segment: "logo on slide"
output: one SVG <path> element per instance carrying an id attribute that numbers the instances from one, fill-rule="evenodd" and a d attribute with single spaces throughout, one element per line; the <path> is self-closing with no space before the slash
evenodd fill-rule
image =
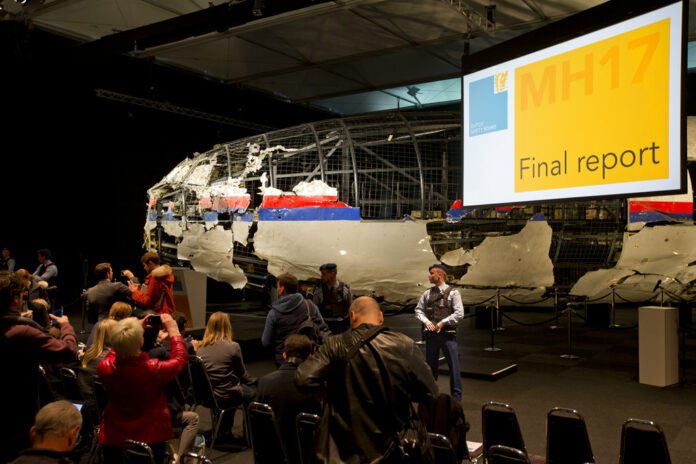
<path id="1" fill-rule="evenodd" d="M 497 131 L 508 129 L 508 87 L 507 72 L 503 72 L 469 83 L 469 136 L 471 137 Z"/>

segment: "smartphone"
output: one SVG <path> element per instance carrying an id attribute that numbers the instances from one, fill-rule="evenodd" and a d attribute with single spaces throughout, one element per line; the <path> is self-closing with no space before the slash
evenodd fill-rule
<path id="1" fill-rule="evenodd" d="M 158 328 L 158 330 L 161 326 L 161 316 L 157 315 L 151 315 L 148 319 L 148 324 L 154 328 Z"/>
<path id="2" fill-rule="evenodd" d="M 53 315 L 57 317 L 62 317 L 63 315 L 63 310 L 64 309 L 60 308 L 53 311 L 52 312 Z M 52 326 L 56 326 L 59 324 L 54 320 L 52 318 L 51 323 Z"/>

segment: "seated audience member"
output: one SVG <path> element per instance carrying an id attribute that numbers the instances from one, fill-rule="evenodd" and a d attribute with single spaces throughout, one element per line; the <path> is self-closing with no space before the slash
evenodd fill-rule
<path id="1" fill-rule="evenodd" d="M 208 373 L 216 396 L 221 403 L 227 405 L 251 402 L 256 394 L 256 389 L 251 385 L 255 380 L 248 375 L 242 356 L 241 348 L 232 338 L 232 327 L 228 315 L 222 312 L 212 314 L 207 324 L 203 339 L 196 354 L 201 357 Z"/>
<path id="2" fill-rule="evenodd" d="M 320 414 L 321 406 L 316 396 L 298 390 L 294 383 L 294 377 L 298 366 L 312 355 L 312 342 L 304 335 L 293 334 L 287 337 L 283 354 L 284 362 L 277 370 L 260 378 L 258 384 L 257 401 L 268 404 L 273 408 L 278 427 L 279 435 L 285 451 L 288 464 L 301 464 L 301 460 L 296 437 L 296 419 L 297 415 L 304 412 L 316 414 Z"/>
<path id="3" fill-rule="evenodd" d="M 146 309 L 153 310 L 158 313 L 165 313 L 172 314 L 175 310 L 172 286 L 175 279 L 171 269 L 168 265 L 160 265 L 159 255 L 154 252 L 147 252 L 142 256 L 141 260 L 144 270 L 148 273 L 144 282 L 147 287 L 145 294 L 141 293 L 141 286 L 130 281 L 129 288 L 132 292 L 131 297 L 136 304 Z M 132 273 L 126 270 L 124 274 L 131 278 Z"/>
<path id="4" fill-rule="evenodd" d="M 157 464 L 162 464 L 166 456 L 166 441 L 173 438 L 170 413 L 168 407 L 165 385 L 175 377 L 185 368 L 187 361 L 184 342 L 173 319 L 167 313 L 161 315 L 162 325 L 168 333 L 172 344 L 172 358 L 166 361 L 150 360 L 146 353 L 139 351 L 143 343 L 144 324 L 147 324 L 147 317 L 142 322 L 133 317 L 121 320 L 113 328 L 111 334 L 112 349 L 98 366 L 98 378 L 105 387 L 108 398 L 99 432 L 99 441 L 104 445 L 103 449 L 104 459 L 107 464 L 121 462 L 121 445 L 126 438 L 148 443 L 154 452 Z"/>
<path id="5" fill-rule="evenodd" d="M 280 366 L 283 362 L 282 354 L 285 340 L 289 335 L 297 333 L 303 323 L 308 320 L 310 314 L 318 321 L 325 325 L 319 310 L 314 303 L 305 299 L 299 292 L 299 283 L 297 278 L 291 274 L 286 273 L 278 276 L 277 286 L 278 298 L 272 305 L 266 319 L 264 331 L 261 340 L 264 347 L 274 346 L 276 366 Z M 329 333 L 327 328 L 327 333 L 321 335 L 324 337 Z"/>
<path id="6" fill-rule="evenodd" d="M 10 250 L 6 247 L 2 249 L 2 253 L 0 257 L 0 270 L 5 270 L 10 272 L 14 272 L 16 264 L 16 262 L 10 255 Z"/>
<path id="7" fill-rule="evenodd" d="M 111 349 L 110 336 L 113 329 L 117 322 L 112 319 L 105 319 L 99 323 L 94 337 L 94 341 L 90 347 L 86 350 L 81 362 L 81 369 L 77 370 L 78 382 L 80 390 L 85 401 L 85 405 L 90 411 L 91 417 L 95 418 L 99 417 L 96 410 L 96 399 L 94 391 L 94 382 L 96 378 L 98 365 Z"/>
<path id="8" fill-rule="evenodd" d="M 131 305 L 127 303 L 123 302 L 115 302 L 111 307 L 109 311 L 108 319 L 111 319 L 117 322 L 128 317 L 131 317 L 133 311 Z M 97 327 L 102 321 L 98 321 L 93 327 L 89 337 L 86 344 L 86 348 L 88 349 L 91 347 Z"/>
<path id="9" fill-rule="evenodd" d="M 176 322 L 180 332 L 185 339 L 186 343 L 187 352 L 189 356 L 196 356 L 196 346 L 198 342 L 192 339 L 189 341 L 185 336 L 187 320 L 186 316 L 180 312 L 172 312 L 172 317 Z M 170 344 L 166 337 L 161 340 L 161 345 L 166 349 L 168 353 L 171 351 Z"/>
<path id="10" fill-rule="evenodd" d="M 67 316 L 58 317 L 50 315 L 51 319 L 57 322 L 61 333 L 58 339 L 51 337 L 38 325 L 30 319 L 20 317 L 24 293 L 27 287 L 27 280 L 14 273 L 0 277 L 0 369 L 12 379 L 5 378 L 0 383 L 0 398 L 6 399 L 3 409 L 4 420 L 0 420 L 0 462 L 5 462 L 14 457 L 18 451 L 30 447 L 29 432 L 38 408 L 39 363 L 74 361 L 77 355 L 77 341 L 74 330 L 69 323 Z"/>
<path id="11" fill-rule="evenodd" d="M 82 423 L 82 416 L 75 406 L 67 401 L 57 401 L 46 405 L 36 414 L 35 423 L 30 429 L 29 434 L 32 444 L 32 448 L 24 450 L 11 464 L 48 464 L 52 463 L 59 464 L 71 464 L 68 454 L 73 450 L 77 441 Z"/>
<path id="12" fill-rule="evenodd" d="M 129 302 L 132 291 L 126 285 L 121 282 L 112 282 L 113 278 L 113 271 L 110 263 L 100 263 L 95 268 L 94 272 L 99 281 L 96 285 L 87 290 L 86 298 L 89 303 L 88 322 L 93 323 L 106 317 L 113 304 L 118 301 L 125 302 Z"/>

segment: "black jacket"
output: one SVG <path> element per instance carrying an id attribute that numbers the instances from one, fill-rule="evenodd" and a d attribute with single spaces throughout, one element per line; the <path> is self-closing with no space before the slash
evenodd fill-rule
<path id="1" fill-rule="evenodd" d="M 111 282 L 105 279 L 100 281 L 94 286 L 87 290 L 87 299 L 89 303 L 88 322 L 95 323 L 100 315 L 107 316 L 113 303 L 118 301 L 129 302 L 132 291 L 127 286 L 120 282 Z"/>
<path id="2" fill-rule="evenodd" d="M 315 414 L 320 414 L 321 406 L 315 395 L 299 391 L 294 382 L 294 377 L 296 370 L 296 364 L 289 362 L 284 362 L 278 369 L 260 378 L 258 384 L 257 401 L 268 404 L 273 408 L 281 441 L 284 445 L 288 464 L 297 464 L 301 462 L 297 443 L 296 430 L 296 416 L 303 412 Z"/>
<path id="3" fill-rule="evenodd" d="M 18 457 L 9 464 L 74 464 L 67 453 L 62 453 L 49 449 L 39 449 L 32 448 L 22 451 Z"/>
<path id="4" fill-rule="evenodd" d="M 328 434 L 319 434 L 318 457 L 322 462 L 341 463 L 373 462 L 383 456 L 396 432 L 403 426 L 411 411 L 411 402 L 430 402 L 438 395 L 438 388 L 421 351 L 412 339 L 401 333 L 386 329 L 361 348 L 347 365 L 345 358 L 352 344 L 358 342 L 372 326 L 364 324 L 343 334 L 329 337 L 312 358 L 302 363 L 297 369 L 295 381 L 299 388 L 319 389 L 327 381 L 326 403 L 323 412 L 322 425 L 328 424 Z M 393 390 L 391 394 L 386 392 L 377 362 L 372 349 L 377 352 L 386 369 Z"/>

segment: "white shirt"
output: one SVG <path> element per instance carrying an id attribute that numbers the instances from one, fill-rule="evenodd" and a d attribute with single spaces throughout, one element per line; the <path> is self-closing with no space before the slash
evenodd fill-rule
<path id="1" fill-rule="evenodd" d="M 453 309 L 453 313 L 440 321 L 445 325 L 456 325 L 464 318 L 464 310 L 460 294 L 457 289 L 452 289 L 449 294 L 448 301 Z M 424 292 L 415 309 L 416 318 L 424 324 L 429 321 L 424 312 L 425 308 L 427 308 L 430 295 L 430 288 Z M 449 287 L 445 282 L 438 287 L 443 294 Z"/>

